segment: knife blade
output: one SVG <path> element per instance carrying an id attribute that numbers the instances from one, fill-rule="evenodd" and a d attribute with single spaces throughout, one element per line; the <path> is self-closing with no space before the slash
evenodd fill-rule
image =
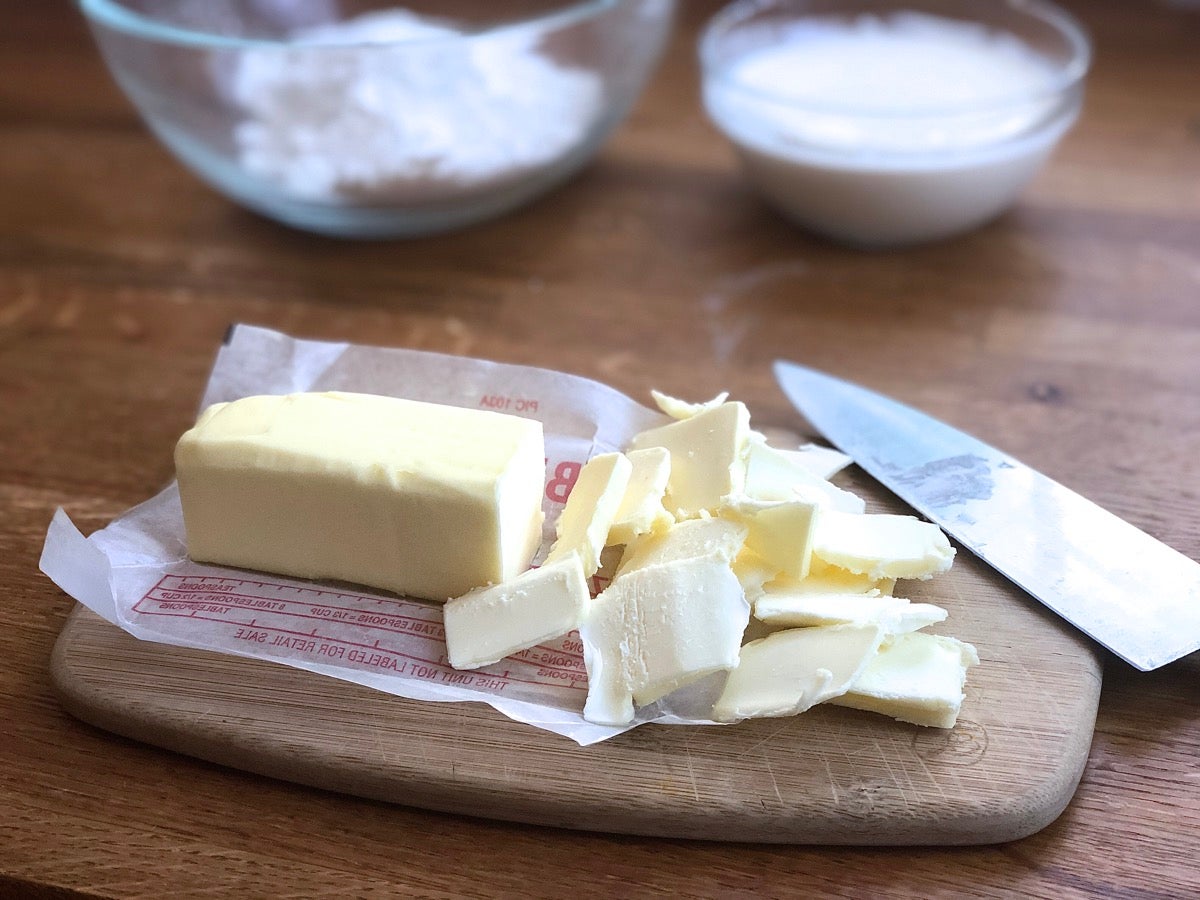
<path id="1" fill-rule="evenodd" d="M 923 413 L 877 393 L 810 368 L 779 359 L 773 369 L 783 392 L 813 427 L 873 477 L 1011 581 L 1134 667 L 1147 672 L 1200 649 L 1200 564 L 1046 476 L 993 447 Z"/>

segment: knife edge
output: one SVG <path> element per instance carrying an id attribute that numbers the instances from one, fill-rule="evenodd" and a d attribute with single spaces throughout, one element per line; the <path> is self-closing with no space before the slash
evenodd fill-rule
<path id="1" fill-rule="evenodd" d="M 813 428 L 924 517 L 943 528 L 971 553 L 1135 668 L 1148 672 L 1200 649 L 1200 564 L 1057 482 L 995 448 L 917 410 L 868 389 L 798 364 L 778 359 L 773 369 L 784 393 Z"/>

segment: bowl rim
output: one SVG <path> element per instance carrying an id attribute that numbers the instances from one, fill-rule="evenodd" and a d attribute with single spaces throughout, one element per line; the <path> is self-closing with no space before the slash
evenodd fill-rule
<path id="1" fill-rule="evenodd" d="M 625 0 L 575 0 L 543 13 L 505 20 L 493 25 L 442 37 L 429 37 L 383 42 L 354 39 L 307 44 L 283 38 L 243 38 L 169 24 L 131 9 L 119 0 L 75 0 L 82 13 L 91 23 L 151 42 L 203 49 L 295 49 L 299 46 L 311 51 L 340 50 L 355 47 L 371 47 L 434 46 L 527 29 L 556 30 L 595 18 L 604 12 L 620 5 Z"/>
<path id="2" fill-rule="evenodd" d="M 981 6 L 1000 8 L 1049 24 L 1063 37 L 1071 49 L 1071 56 L 1042 87 L 1001 95 L 980 103 L 931 103 L 910 105 L 901 110 L 852 104 L 802 100 L 777 92 L 747 85 L 730 76 L 730 67 L 716 62 L 718 42 L 747 19 L 762 11 L 795 9 L 797 19 L 806 17 L 805 7 L 811 0 L 736 0 L 713 16 L 705 26 L 698 41 L 698 54 L 704 81 L 721 83 L 724 88 L 762 102 L 832 116 L 895 121 L 981 113 L 1063 96 L 1084 80 L 1091 67 L 1093 43 L 1086 29 L 1072 14 L 1048 0 L 975 0 L 963 8 L 963 21 L 975 19 Z M 859 0 L 878 6 L 891 6 L 895 12 L 925 12 L 922 0 Z M 847 21 L 856 13 L 851 2 L 851 9 L 828 13 L 828 18 L 842 18 Z"/>

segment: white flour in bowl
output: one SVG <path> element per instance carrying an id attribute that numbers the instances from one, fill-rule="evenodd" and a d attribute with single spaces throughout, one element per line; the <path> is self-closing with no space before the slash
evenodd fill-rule
<path id="1" fill-rule="evenodd" d="M 602 80 L 589 70 L 562 67 L 537 50 L 541 35 L 533 28 L 520 28 L 469 38 L 450 26 L 398 8 L 300 31 L 291 46 L 245 51 L 231 75 L 230 94 L 247 116 L 233 131 L 240 164 L 249 173 L 276 183 L 294 198 L 322 202 L 386 203 L 391 200 L 416 201 L 444 196 L 447 186 L 468 189 L 558 161 L 584 140 L 603 100 Z"/>

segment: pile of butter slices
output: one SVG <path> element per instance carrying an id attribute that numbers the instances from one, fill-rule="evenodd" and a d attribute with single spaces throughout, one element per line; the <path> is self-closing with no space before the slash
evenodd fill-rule
<path id="1" fill-rule="evenodd" d="M 895 596 L 899 579 L 927 579 L 949 568 L 955 553 L 940 529 L 915 517 L 866 513 L 863 500 L 828 480 L 850 460 L 832 450 L 778 450 L 752 429 L 746 406 L 722 396 L 694 405 L 654 393 L 657 404 L 673 421 L 637 434 L 623 452 L 600 454 L 584 464 L 556 525 L 556 539 L 539 566 L 530 567 L 541 541 L 545 445 L 541 422 L 500 413 L 363 394 L 328 392 L 249 397 L 209 407 L 176 446 L 176 471 L 190 558 L 307 578 L 346 580 L 444 603 L 445 636 L 451 666 L 472 670 L 578 629 L 588 672 L 587 721 L 615 727 L 633 722 L 639 709 L 689 687 L 713 701 L 703 715 L 718 722 L 797 714 L 823 701 L 870 710 L 924 726 L 953 727 L 961 707 L 967 668 L 979 662 L 971 645 L 921 630 L 946 618 L 944 609 Z M 593 598 L 590 586 L 607 583 Z"/>
<path id="2" fill-rule="evenodd" d="M 967 669 L 979 661 L 972 645 L 922 630 L 947 618 L 946 610 L 895 595 L 900 580 L 929 578 L 950 568 L 955 552 L 939 527 L 910 516 L 866 513 L 863 500 L 828 480 L 850 462 L 843 454 L 817 447 L 777 449 L 751 428 L 747 407 L 722 395 L 705 404 L 690 404 L 653 392 L 656 403 L 673 421 L 636 435 L 624 452 L 596 455 L 584 465 L 556 526 L 556 540 L 539 566 L 447 601 L 443 612 L 450 665 L 473 670 L 577 629 L 582 637 L 589 687 L 583 716 L 592 723 L 618 726 L 633 722 L 637 710 L 699 681 L 725 673 L 709 715 L 716 722 L 794 715 L 826 702 L 872 711 L 920 725 L 952 728 L 960 712 Z M 588 589 L 603 557 L 619 556 L 605 588 L 593 597 Z"/>

